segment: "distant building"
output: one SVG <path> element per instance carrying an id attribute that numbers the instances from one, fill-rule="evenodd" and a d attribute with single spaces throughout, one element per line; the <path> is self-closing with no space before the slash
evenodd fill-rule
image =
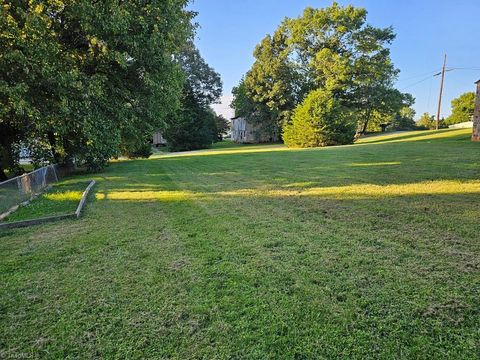
<path id="1" fill-rule="evenodd" d="M 163 137 L 161 132 L 158 132 L 153 134 L 153 146 L 157 147 L 162 146 L 166 146 L 167 144 L 167 142 L 165 138 Z"/>
<path id="2" fill-rule="evenodd" d="M 274 133 L 270 133 L 264 130 L 258 124 L 253 124 L 246 119 L 242 117 L 236 117 L 231 119 L 231 137 L 234 142 L 241 143 L 258 143 L 275 142 L 279 140 L 279 135 Z"/>
<path id="3" fill-rule="evenodd" d="M 473 119 L 473 124 L 472 141 L 480 141 L 480 81 L 479 79 L 476 83 L 476 92 L 475 107 Z"/>
<path id="4" fill-rule="evenodd" d="M 465 121 L 467 122 L 463 122 L 450 125 L 448 127 L 453 129 L 468 128 L 472 128 L 473 126 L 473 121 Z"/>

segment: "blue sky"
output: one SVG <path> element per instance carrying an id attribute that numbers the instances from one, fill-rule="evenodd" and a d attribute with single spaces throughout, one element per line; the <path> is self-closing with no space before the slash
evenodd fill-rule
<path id="1" fill-rule="evenodd" d="M 480 79 L 480 50 L 478 34 L 480 27 L 480 0 L 352 0 L 338 2 L 343 5 L 351 4 L 368 9 L 367 22 L 378 27 L 393 26 L 397 36 L 391 47 L 393 62 L 401 71 L 397 84 L 398 89 L 412 94 L 416 99 L 415 109 L 418 117 L 424 112 L 436 113 L 439 89 L 440 76 L 426 78 L 435 71 L 440 71 L 443 59 L 443 53 L 447 53 L 447 67 L 476 68 L 477 70 L 461 69 L 447 72 L 442 110 L 442 116 L 448 116 L 450 112 L 450 101 L 461 93 L 474 90 L 474 81 Z M 231 90 L 254 62 L 252 53 L 255 46 L 265 35 L 274 31 L 284 17 L 298 17 L 306 6 L 323 7 L 331 5 L 332 1 L 284 0 L 195 0 L 190 7 L 199 13 L 196 19 L 200 26 L 197 33 L 196 43 L 207 62 L 221 74 L 224 85 L 224 96 L 220 105 L 214 106 L 217 112 L 230 116 L 228 105 L 231 99 Z"/>

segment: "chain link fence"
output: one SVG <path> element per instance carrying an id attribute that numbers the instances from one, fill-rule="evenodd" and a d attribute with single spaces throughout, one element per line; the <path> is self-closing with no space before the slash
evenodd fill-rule
<path id="1" fill-rule="evenodd" d="M 48 165 L 31 172 L 8 180 L 0 183 L 0 214 L 7 211 L 12 207 L 30 199 L 34 195 L 42 192 L 51 184 L 58 182 L 57 170 L 55 165 Z"/>

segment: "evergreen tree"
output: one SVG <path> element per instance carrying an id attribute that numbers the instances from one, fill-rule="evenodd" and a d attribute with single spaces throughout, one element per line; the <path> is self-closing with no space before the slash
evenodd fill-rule
<path id="1" fill-rule="evenodd" d="M 193 43 L 188 42 L 178 59 L 178 62 L 185 74 L 185 78 L 181 108 L 168 119 L 164 133 L 167 141 L 171 150 L 176 151 L 199 149 L 209 147 L 213 142 L 217 140 L 217 127 L 215 119 L 215 115 L 209 105 L 218 101 L 222 92 L 222 83 L 219 74 L 214 71 L 203 59 Z"/>
<path id="2" fill-rule="evenodd" d="M 356 128 L 356 120 L 352 113 L 342 105 L 342 103 L 336 99 L 333 93 L 325 90 L 318 89 L 311 92 L 300 105 L 296 108 L 291 122 L 285 126 L 283 136 L 286 145 L 290 147 L 312 147 L 349 144 L 353 142 Z"/>

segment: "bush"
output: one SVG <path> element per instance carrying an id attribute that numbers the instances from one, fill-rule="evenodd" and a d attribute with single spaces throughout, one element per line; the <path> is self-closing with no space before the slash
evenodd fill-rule
<path id="1" fill-rule="evenodd" d="M 298 147 L 302 148 L 335 145 L 340 145 L 353 143 L 356 129 L 356 122 L 352 113 L 333 97 L 332 93 L 324 90 L 319 89 L 311 92 L 299 106 L 295 109 L 291 123 L 285 126 L 283 134 L 283 140 L 288 147 Z"/>
<path id="2" fill-rule="evenodd" d="M 149 143 L 145 142 L 134 149 L 128 151 L 126 154 L 127 157 L 132 159 L 135 158 L 149 158 L 152 154 L 152 145 Z"/>
<path id="3" fill-rule="evenodd" d="M 416 125 L 417 129 L 422 130 L 435 130 L 436 128 L 436 120 L 434 116 L 429 114 L 430 113 L 424 113 L 418 121 L 417 119 Z M 442 118 L 439 123 L 439 128 L 441 129 L 449 127 L 447 126 L 444 118 Z"/>

